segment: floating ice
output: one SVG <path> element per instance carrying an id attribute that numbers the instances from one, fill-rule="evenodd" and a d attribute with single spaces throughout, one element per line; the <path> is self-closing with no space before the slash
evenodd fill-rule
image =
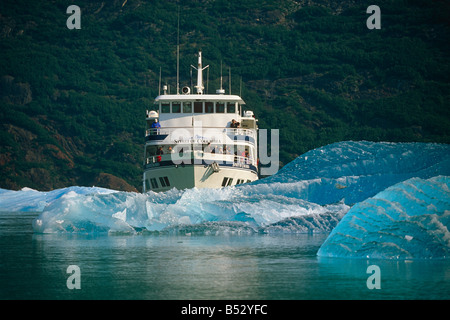
<path id="1" fill-rule="evenodd" d="M 12 212 L 16 211 L 27 212 L 40 212 L 44 210 L 45 206 L 71 191 L 77 194 L 104 194 L 116 192 L 118 191 L 96 187 L 83 187 L 73 186 L 67 188 L 57 189 L 47 192 L 42 192 L 26 187 L 18 191 L 0 189 L 0 211 L 7 211 Z"/>
<path id="2" fill-rule="evenodd" d="M 253 232 L 281 232 L 288 230 L 292 232 L 329 232 L 349 209 L 348 205 L 340 204 L 322 206 L 300 199 L 278 195 L 264 194 L 248 196 L 245 188 L 230 187 L 223 189 L 192 189 L 181 191 L 174 189 L 164 193 L 152 193 L 143 194 L 124 192 L 120 192 L 108 194 L 86 195 L 71 193 L 66 194 L 46 207 L 44 211 L 34 222 L 33 226 L 35 231 L 41 233 L 68 232 L 132 232 L 144 229 L 150 231 L 175 230 L 181 226 L 185 230 L 186 226 L 199 225 L 205 226 L 206 222 L 214 222 L 214 228 L 225 230 L 253 230 Z M 293 228 L 294 221 L 304 223 Z M 291 220 L 302 216 L 309 216 L 305 219 Z"/>
<path id="3" fill-rule="evenodd" d="M 417 177 L 425 179 L 440 175 L 450 176 L 450 145 L 429 143 L 400 143 L 359 141 L 361 142 L 348 141 L 331 144 L 317 149 L 311 150 L 285 166 L 275 175 L 256 183 L 269 184 L 278 182 L 285 186 L 295 183 L 295 192 L 301 195 L 303 199 L 320 204 L 328 204 L 338 202 L 342 200 L 351 205 L 362 201 L 374 195 L 390 186 L 413 177 Z"/>
<path id="4" fill-rule="evenodd" d="M 154 231 L 215 233 L 220 232 L 309 232 L 331 232 L 351 206 L 373 196 L 396 183 L 415 177 L 426 179 L 440 175 L 450 176 L 450 146 L 430 143 L 381 143 L 348 141 L 333 144 L 310 151 L 288 164 L 275 175 L 252 183 L 219 189 L 208 189 L 172 190 L 162 193 L 150 192 L 146 194 L 123 192 L 99 188 L 73 187 L 46 192 L 25 189 L 18 191 L 0 190 L 0 211 L 43 211 L 33 224 L 35 232 L 134 232 L 142 230 Z M 400 236 L 405 242 L 414 243 L 419 240 L 417 234 L 405 233 Z M 429 201 L 426 208 L 431 211 L 437 205 Z"/>
<path id="5" fill-rule="evenodd" d="M 413 178 L 390 187 L 375 196 L 355 205 L 344 217 L 335 228 L 318 251 L 318 255 L 324 257 L 376 258 L 391 259 L 444 258 L 450 256 L 450 176 L 439 176 L 426 180 L 418 178 Z"/>

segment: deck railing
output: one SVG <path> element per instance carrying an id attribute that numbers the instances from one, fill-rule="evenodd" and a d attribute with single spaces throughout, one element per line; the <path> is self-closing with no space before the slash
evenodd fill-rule
<path id="1" fill-rule="evenodd" d="M 250 166 L 256 167 L 257 163 L 255 158 L 223 153 L 212 153 L 199 150 L 189 150 L 178 153 L 173 153 L 158 155 L 148 156 L 144 165 L 145 169 L 149 168 L 170 165 L 195 164 L 211 164 L 215 162 L 220 165 L 231 165 L 237 167 L 250 168 Z"/>
<path id="2" fill-rule="evenodd" d="M 166 128 L 151 128 L 146 130 L 146 140 L 153 140 L 151 139 L 158 140 L 163 139 L 168 136 L 170 136 L 174 139 L 178 139 L 178 135 L 185 137 L 192 137 L 192 139 L 196 139 L 196 136 L 201 137 L 211 137 L 225 135 L 232 139 L 236 140 L 255 141 L 256 139 L 256 129 L 232 128 L 203 127 L 168 127 Z"/>

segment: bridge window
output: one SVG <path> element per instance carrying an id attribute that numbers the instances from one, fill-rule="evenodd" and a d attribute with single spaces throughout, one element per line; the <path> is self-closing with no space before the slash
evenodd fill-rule
<path id="1" fill-rule="evenodd" d="M 170 103 L 162 103 L 161 106 L 161 113 L 170 113 Z"/>
<path id="2" fill-rule="evenodd" d="M 173 102 L 172 105 L 172 113 L 180 113 L 181 111 L 181 103 L 179 102 Z"/>
<path id="3" fill-rule="evenodd" d="M 225 107 L 224 103 L 216 103 L 216 113 L 224 113 L 225 111 Z"/>
<path id="4" fill-rule="evenodd" d="M 194 113 L 203 113 L 203 103 L 201 102 L 194 102 Z"/>
<path id="5" fill-rule="evenodd" d="M 236 109 L 236 103 L 232 102 L 234 103 L 230 103 L 229 101 L 227 108 L 227 113 L 235 113 Z"/>
<path id="6" fill-rule="evenodd" d="M 192 103 L 190 102 L 184 102 L 183 105 L 183 112 L 186 113 L 192 113 Z"/>
<path id="7" fill-rule="evenodd" d="M 205 102 L 205 113 L 214 113 L 214 106 L 213 102 Z"/>

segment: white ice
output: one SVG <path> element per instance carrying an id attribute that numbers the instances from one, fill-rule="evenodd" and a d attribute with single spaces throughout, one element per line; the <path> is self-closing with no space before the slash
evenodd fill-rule
<path id="1" fill-rule="evenodd" d="M 16 191 L 0 189 L 0 211 L 37 211 L 42 212 L 33 223 L 34 232 L 44 233 L 67 232 L 139 232 L 145 229 L 151 231 L 178 230 L 182 228 L 196 228 L 208 232 L 219 228 L 248 232 L 330 232 L 352 206 L 365 205 L 365 200 L 375 196 L 391 186 L 414 177 L 426 179 L 441 175 L 450 177 L 450 145 L 423 143 L 383 143 L 347 141 L 333 144 L 310 151 L 288 164 L 274 176 L 247 184 L 219 189 L 208 189 L 172 190 L 162 193 L 150 192 L 146 194 L 123 192 L 100 188 L 73 187 L 44 192 L 27 189 Z M 417 233 L 407 232 L 398 235 L 406 243 L 417 243 L 421 238 Z M 439 208 L 439 203 L 426 198 L 423 203 L 427 213 Z M 439 193 L 438 197 L 447 195 Z M 424 184 L 417 188 L 425 188 Z"/>

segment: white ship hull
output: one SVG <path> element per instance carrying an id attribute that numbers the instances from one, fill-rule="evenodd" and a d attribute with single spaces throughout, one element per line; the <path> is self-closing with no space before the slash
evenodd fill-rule
<path id="1" fill-rule="evenodd" d="M 215 172 L 211 165 L 198 164 L 198 165 L 190 164 L 192 165 L 181 165 L 165 167 L 154 168 L 144 171 L 144 190 L 149 190 L 166 191 L 175 188 L 179 189 L 196 188 L 218 188 L 250 182 L 258 179 L 257 172 L 243 168 L 228 166 L 230 167 L 219 167 L 219 171 Z"/>

